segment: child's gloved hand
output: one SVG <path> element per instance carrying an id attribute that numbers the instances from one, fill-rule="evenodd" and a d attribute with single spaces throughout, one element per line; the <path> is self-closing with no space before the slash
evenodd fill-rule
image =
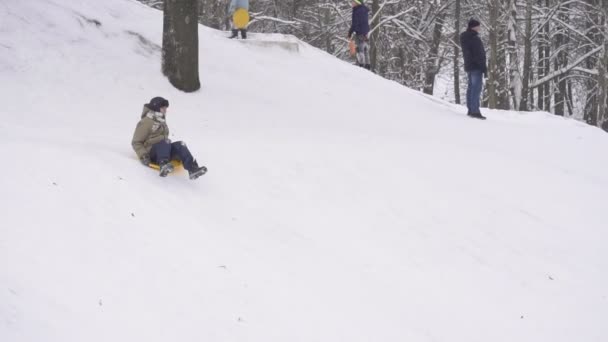
<path id="1" fill-rule="evenodd" d="M 146 166 L 148 166 L 151 162 L 150 156 L 147 153 L 140 158 L 141 163 Z"/>

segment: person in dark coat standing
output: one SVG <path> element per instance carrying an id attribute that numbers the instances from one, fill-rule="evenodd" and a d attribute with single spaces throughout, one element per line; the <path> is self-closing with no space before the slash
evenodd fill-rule
<path id="1" fill-rule="evenodd" d="M 348 39 L 351 39 L 351 35 L 355 34 L 356 53 L 357 63 L 358 66 L 371 70 L 370 49 L 368 41 L 368 34 L 370 30 L 369 21 L 369 9 L 364 5 L 363 0 L 352 0 L 352 22 L 351 27 L 348 33 Z"/>
<path id="2" fill-rule="evenodd" d="M 481 26 L 479 20 L 471 19 L 468 24 L 468 29 L 460 35 L 460 42 L 464 60 L 465 70 L 468 76 L 467 98 L 468 116 L 484 120 L 486 118 L 481 114 L 480 107 L 480 101 L 483 84 L 483 76 L 487 75 L 486 54 L 483 43 L 479 36 Z"/>

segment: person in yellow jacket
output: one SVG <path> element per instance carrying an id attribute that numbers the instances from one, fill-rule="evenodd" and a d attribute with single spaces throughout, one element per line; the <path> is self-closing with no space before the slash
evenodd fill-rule
<path id="1" fill-rule="evenodd" d="M 143 165 L 150 166 L 153 162 L 159 165 L 161 178 L 167 176 L 174 168 L 170 160 L 177 160 L 181 161 L 187 171 L 188 170 L 190 179 L 195 179 L 206 173 L 207 168 L 203 166 L 198 166 L 197 162 L 193 157 L 185 143 L 180 141 L 172 143 L 169 138 L 169 129 L 166 123 L 166 115 L 169 104 L 168 100 L 161 97 L 154 97 L 149 103 L 144 105 L 143 111 L 140 120 L 137 125 L 132 140 L 132 146 Z"/>
<path id="2" fill-rule="evenodd" d="M 229 6 L 228 13 L 231 19 L 232 27 L 232 35 L 228 38 L 237 38 L 239 31 L 241 34 L 241 38 L 246 40 L 247 36 L 247 27 L 249 23 L 249 0 L 231 0 Z"/>

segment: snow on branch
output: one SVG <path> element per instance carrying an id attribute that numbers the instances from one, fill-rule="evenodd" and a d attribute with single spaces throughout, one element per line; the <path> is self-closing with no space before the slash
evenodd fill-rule
<path id="1" fill-rule="evenodd" d="M 257 16 L 253 18 L 253 19 L 250 23 L 250 25 L 258 21 L 271 21 L 276 22 L 287 25 L 299 25 L 299 22 L 295 21 L 285 20 L 273 17 L 267 16 Z"/>
<path id="2" fill-rule="evenodd" d="M 550 81 L 555 78 L 560 76 L 574 69 L 588 58 L 604 50 L 604 46 L 599 46 L 598 47 L 590 51 L 586 54 L 582 56 L 570 64 L 555 71 L 531 84 L 529 88 L 536 88 Z"/>
<path id="3" fill-rule="evenodd" d="M 384 18 L 374 27 L 372 29 L 369 33 L 371 35 L 374 31 L 378 29 L 385 24 L 407 14 L 415 9 L 416 8 L 411 7 L 406 10 L 394 15 Z"/>
<path id="4" fill-rule="evenodd" d="M 397 4 L 398 2 L 398 0 L 393 0 L 391 1 L 386 1 L 382 3 L 376 13 L 374 13 L 374 14 L 370 21 L 373 22 L 376 20 L 376 19 L 382 12 L 385 7 L 385 6 L 390 5 Z"/>

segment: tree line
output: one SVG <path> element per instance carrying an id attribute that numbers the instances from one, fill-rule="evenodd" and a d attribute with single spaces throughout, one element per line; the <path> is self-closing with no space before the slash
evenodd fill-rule
<path id="1" fill-rule="evenodd" d="M 458 36 L 465 29 L 468 18 L 475 18 L 482 23 L 482 37 L 488 53 L 488 72 L 483 98 L 484 108 L 529 111 L 547 111 L 561 116 L 572 117 L 603 128 L 608 131 L 608 0 L 365 0 L 366 5 L 371 9 L 370 20 L 371 28 L 370 37 L 372 69 L 379 75 L 428 94 L 439 95 L 455 103 L 462 103 L 465 82 Z M 353 61 L 348 50 L 347 35 L 351 19 L 351 1 L 341 0 L 250 0 L 251 22 L 249 31 L 290 34 L 343 60 Z M 196 2 L 199 22 L 216 29 L 226 30 L 229 23 L 227 12 L 228 0 L 186 0 Z M 449 81 L 447 93 L 437 94 L 438 76 Z M 165 3 L 177 0 L 139 0 L 162 9 Z"/>

